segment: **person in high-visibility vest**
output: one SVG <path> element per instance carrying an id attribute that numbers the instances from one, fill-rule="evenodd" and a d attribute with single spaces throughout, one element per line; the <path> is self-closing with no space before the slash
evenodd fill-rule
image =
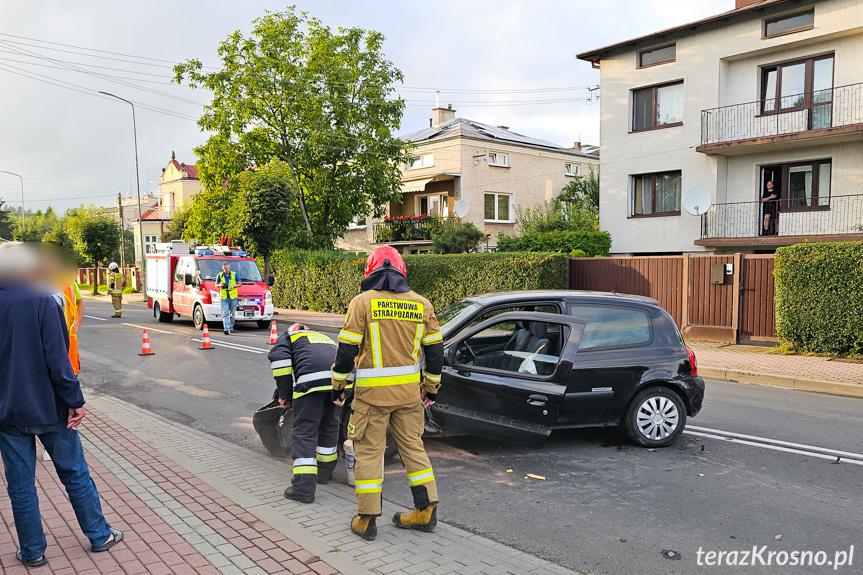
<path id="1" fill-rule="evenodd" d="M 331 400 L 331 369 L 336 343 L 326 335 L 313 331 L 303 324 L 294 323 L 282 334 L 268 356 L 278 390 L 278 401 L 283 408 L 293 407 L 293 419 L 291 431 L 291 453 L 293 460 L 293 474 L 291 485 L 283 492 L 286 498 L 306 503 L 314 503 L 317 484 L 324 484 L 330 480 L 337 463 L 337 448 L 339 433 L 340 411 Z"/>
<path id="2" fill-rule="evenodd" d="M 358 512 L 351 522 L 351 530 L 365 540 L 374 540 L 377 533 L 375 518 L 381 515 L 383 473 L 382 464 L 388 426 L 397 444 L 413 497 L 415 509 L 409 513 L 396 513 L 392 523 L 401 528 L 433 532 L 437 521 L 438 493 L 432 467 L 423 446 L 424 408 L 434 404 L 440 384 L 444 357 L 442 335 L 431 303 L 425 298 L 411 291 L 406 281 L 406 268 L 400 254 L 391 246 L 382 246 L 374 251 L 367 260 L 361 294 L 350 301 L 344 327 L 338 335 L 339 346 L 332 370 L 333 402 L 341 406 L 349 374 L 357 367 L 352 412 L 348 426 L 348 438 L 353 441 L 355 452 L 355 482 Z"/>
<path id="3" fill-rule="evenodd" d="M 226 262 L 222 265 L 223 271 L 218 274 L 216 282 L 220 290 L 220 295 L 224 334 L 228 335 L 233 331 L 234 325 L 235 315 L 238 303 L 237 299 L 238 295 L 238 291 L 239 279 L 236 272 L 231 271 L 230 263 Z"/>
<path id="4" fill-rule="evenodd" d="M 75 375 L 78 375 L 80 368 L 80 359 L 78 351 L 78 333 L 81 321 L 84 311 L 84 301 L 76 281 L 62 291 L 64 303 L 63 308 L 69 335 L 69 355 Z"/>
<path id="5" fill-rule="evenodd" d="M 114 308 L 114 315 L 110 316 L 112 318 L 121 318 L 122 310 L 122 301 L 123 291 L 125 287 L 125 278 L 116 261 L 109 264 L 109 277 L 108 286 Z"/>

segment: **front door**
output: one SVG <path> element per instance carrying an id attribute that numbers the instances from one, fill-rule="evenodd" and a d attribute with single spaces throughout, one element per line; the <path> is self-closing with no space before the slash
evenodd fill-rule
<path id="1" fill-rule="evenodd" d="M 524 312 L 515 312 L 498 315 L 478 325 L 469 327 L 448 342 L 441 389 L 431 415 L 447 432 L 464 433 L 516 443 L 533 443 L 546 438 L 555 427 L 584 325 L 581 320 L 560 315 Z"/>

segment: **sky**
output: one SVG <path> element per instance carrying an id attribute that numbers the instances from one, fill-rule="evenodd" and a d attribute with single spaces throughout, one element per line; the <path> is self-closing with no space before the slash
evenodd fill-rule
<path id="1" fill-rule="evenodd" d="M 206 92 L 170 84 L 172 64 L 196 57 L 209 66 L 218 66 L 217 47 L 228 35 L 238 30 L 247 35 L 254 20 L 268 11 L 284 10 L 289 4 L 269 1 L 189 0 L 174 1 L 0 0 L 0 169 L 23 176 L 25 207 L 35 210 L 52 206 L 60 211 L 83 204 L 112 205 L 117 195 L 135 196 L 135 162 L 130 105 L 97 94 L 100 89 L 143 105 L 136 108 L 140 191 L 158 194 L 159 175 L 175 151 L 178 162 L 195 163 L 194 148 L 207 140 L 195 122 L 209 98 Z M 486 1 L 296 0 L 296 6 L 333 28 L 354 27 L 377 30 L 385 35 L 384 53 L 405 75 L 399 92 L 408 102 L 399 133 L 409 133 L 427 127 L 438 89 L 442 105 L 452 104 L 458 115 L 571 147 L 575 141 L 599 145 L 599 104 L 587 102 L 588 88 L 599 85 L 599 73 L 575 54 L 733 9 L 735 0 L 510 0 Z M 20 179 L 0 172 L 0 198 L 10 206 L 21 206 Z"/>

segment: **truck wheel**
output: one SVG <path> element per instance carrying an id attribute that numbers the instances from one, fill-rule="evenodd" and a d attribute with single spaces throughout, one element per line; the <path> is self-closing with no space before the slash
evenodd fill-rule
<path id="1" fill-rule="evenodd" d="M 271 322 L 269 321 L 271 320 L 257 320 L 257 324 L 258 328 L 263 329 L 265 329 L 269 327 Z"/>
<path id="2" fill-rule="evenodd" d="M 163 323 L 169 323 L 173 321 L 174 317 L 174 313 L 166 313 L 162 311 L 159 302 L 154 302 L 154 316 L 158 322 Z"/>
<path id="3" fill-rule="evenodd" d="M 194 325 L 197 330 L 203 330 L 204 325 L 206 321 L 202 306 L 198 304 L 194 306 L 193 313 L 193 317 Z"/>

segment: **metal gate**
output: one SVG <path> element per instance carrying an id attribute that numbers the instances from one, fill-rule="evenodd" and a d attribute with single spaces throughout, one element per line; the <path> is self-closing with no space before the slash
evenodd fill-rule
<path id="1" fill-rule="evenodd" d="M 740 304 L 739 337 L 741 341 L 777 341 L 777 336 L 775 322 L 775 288 L 773 272 L 774 268 L 774 255 L 747 255 L 742 259 L 740 285 Z"/>

